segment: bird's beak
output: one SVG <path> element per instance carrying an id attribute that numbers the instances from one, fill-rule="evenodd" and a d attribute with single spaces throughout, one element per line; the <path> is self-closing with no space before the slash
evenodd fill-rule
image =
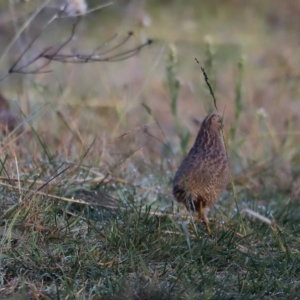
<path id="1" fill-rule="evenodd" d="M 221 127 L 222 129 L 224 125 L 223 124 L 223 119 L 221 117 L 219 121 Z"/>

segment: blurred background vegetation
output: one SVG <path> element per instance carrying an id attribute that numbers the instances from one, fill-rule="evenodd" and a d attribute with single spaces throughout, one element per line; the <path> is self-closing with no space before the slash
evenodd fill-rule
<path id="1" fill-rule="evenodd" d="M 13 75 L 0 82 L 1 93 L 12 102 L 16 102 L 28 117 L 39 105 L 48 104 L 39 114 L 44 118 L 36 116 L 33 121 L 43 133 L 43 125 L 52 124 L 44 129 L 50 139 L 61 135 L 63 124 L 57 120 L 57 110 L 69 117 L 87 141 L 97 136 L 99 140 L 114 138 L 126 131 L 153 121 L 140 103 L 145 103 L 151 108 L 153 117 L 160 125 L 167 138 L 171 140 L 176 154 L 176 138 L 179 129 L 174 127 L 173 113 L 170 104 L 171 98 L 166 71 L 167 58 L 170 44 L 176 51 L 176 78 L 180 86 L 176 104 L 182 130 L 187 131 L 194 137 L 198 129 L 198 124 L 212 108 L 212 101 L 204 82 L 199 65 L 195 63 L 195 57 L 207 71 L 216 93 L 220 113 L 224 112 L 226 128 L 228 132 L 229 143 L 235 143 L 232 149 L 233 171 L 240 172 L 253 161 L 279 159 L 279 155 L 284 165 L 299 168 L 296 148 L 298 116 L 298 64 L 299 23 L 296 16 L 300 6 L 292 1 L 248 1 L 188 1 L 116 1 L 110 6 L 86 15 L 78 26 L 75 38 L 69 46 L 71 52 L 87 53 L 110 39 L 117 33 L 118 37 L 108 43 L 107 47 L 115 43 L 130 31 L 134 32 L 134 37 L 124 48 L 140 44 L 150 37 L 155 43 L 138 55 L 123 62 L 111 63 L 67 64 L 51 63 L 51 73 L 34 75 Z M 0 70 L 4 73 L 39 29 L 53 14 L 60 3 L 52 1 L 41 11 L 25 30 L 8 53 L 4 52 L 19 28 L 43 2 L 33 1 L 2 1 L 1 6 L 1 52 L 6 53 L 2 57 Z M 73 18 L 64 18 L 53 22 L 43 33 L 26 55 L 28 59 L 49 45 L 59 45 L 69 36 Z M 99 1 L 90 1 L 87 5 L 91 8 L 99 5 Z M 151 143 L 143 146 L 152 148 L 158 142 L 151 138 Z M 157 130 L 156 124 L 147 126 L 149 130 Z M 162 148 L 158 145 L 155 151 L 160 152 Z M 194 141 L 190 137 L 189 146 Z M 170 160 L 175 158 L 168 153 Z"/>

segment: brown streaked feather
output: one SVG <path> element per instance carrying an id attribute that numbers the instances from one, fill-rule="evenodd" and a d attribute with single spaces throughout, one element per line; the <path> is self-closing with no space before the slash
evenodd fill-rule
<path id="1" fill-rule="evenodd" d="M 202 202 L 203 208 L 209 209 L 217 200 L 222 192 L 227 186 L 229 179 L 229 169 L 227 156 L 221 134 L 222 125 L 220 116 L 216 114 L 211 114 L 206 117 L 202 123 L 194 144 L 187 156 L 184 159 L 175 175 L 173 185 L 173 194 L 177 201 L 181 202 L 190 210 L 199 210 L 200 202 Z"/>

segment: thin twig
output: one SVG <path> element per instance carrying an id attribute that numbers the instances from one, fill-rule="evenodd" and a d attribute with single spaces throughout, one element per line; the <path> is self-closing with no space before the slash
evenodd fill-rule
<path id="1" fill-rule="evenodd" d="M 211 95 L 214 101 L 214 105 L 217 111 L 218 111 L 217 107 L 216 100 L 214 93 L 210 84 L 209 79 L 203 67 L 201 67 L 201 70 L 203 74 L 205 81 L 209 89 Z M 198 60 L 197 59 L 196 57 L 195 59 L 198 64 L 200 64 Z"/>
<path id="2" fill-rule="evenodd" d="M 77 64 L 95 62 L 115 62 L 127 59 L 139 53 L 145 46 L 152 44 L 151 38 L 144 43 L 131 49 L 122 51 L 121 52 L 109 55 L 111 53 L 125 45 L 133 35 L 133 32 L 129 32 L 127 36 L 115 45 L 100 53 L 98 53 L 101 48 L 106 45 L 114 39 L 116 35 L 101 45 L 96 47 L 89 55 L 79 53 L 71 54 L 63 54 L 59 53 L 63 48 L 73 40 L 77 26 L 82 18 L 78 17 L 73 25 L 71 33 L 67 40 L 57 47 L 48 47 L 25 63 L 21 63 L 26 53 L 31 49 L 33 45 L 46 29 L 51 24 L 57 19 L 59 19 L 64 11 L 64 9 L 51 17 L 37 34 L 32 39 L 6 73 L 2 74 L 0 77 L 0 82 L 2 80 L 11 74 L 33 74 L 48 73 L 52 71 L 43 69 L 53 61 L 64 63 L 70 63 Z M 42 59 L 47 61 L 34 69 L 30 69 L 31 66 Z M 29 26 L 28 22 L 25 26 Z M 24 29 L 24 28 L 22 27 L 21 33 Z M 110 5 L 110 3 L 106 5 L 104 6 Z"/>

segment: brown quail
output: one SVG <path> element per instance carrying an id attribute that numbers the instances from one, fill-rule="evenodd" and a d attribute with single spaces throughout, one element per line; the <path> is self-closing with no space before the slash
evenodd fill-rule
<path id="1" fill-rule="evenodd" d="M 184 159 L 176 173 L 173 184 L 173 194 L 177 201 L 183 203 L 187 209 L 198 212 L 198 218 L 204 222 L 208 232 L 210 232 L 207 215 L 208 211 L 212 207 L 219 197 L 221 193 L 227 186 L 229 179 L 229 169 L 227 155 L 223 141 L 221 132 L 222 128 L 222 120 L 220 116 L 216 114 L 210 114 L 203 121 L 194 144 L 187 156 Z"/>

